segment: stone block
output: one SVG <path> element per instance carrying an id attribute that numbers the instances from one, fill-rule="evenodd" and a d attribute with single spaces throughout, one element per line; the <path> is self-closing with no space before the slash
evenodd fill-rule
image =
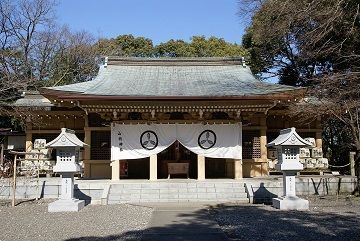
<path id="1" fill-rule="evenodd" d="M 159 194 L 141 194 L 141 199 L 159 199 Z"/>
<path id="2" fill-rule="evenodd" d="M 187 183 L 187 188 L 196 188 L 197 184 L 196 186 L 196 183 Z"/>
<path id="3" fill-rule="evenodd" d="M 215 193 L 216 191 L 216 189 L 214 188 L 206 188 L 206 192 L 209 193 Z"/>
<path id="4" fill-rule="evenodd" d="M 195 193 L 187 193 L 183 194 L 179 193 L 179 198 L 182 199 L 197 199 L 197 194 Z"/>
<path id="5" fill-rule="evenodd" d="M 309 208 L 309 201 L 298 197 L 280 197 L 278 198 L 274 198 L 272 199 L 273 203 L 272 206 L 278 209 L 283 210 L 308 210 Z"/>
<path id="6" fill-rule="evenodd" d="M 216 196 L 217 199 L 224 199 L 233 198 L 236 196 L 232 193 L 217 193 Z"/>
<path id="7" fill-rule="evenodd" d="M 277 159 L 278 154 L 277 156 L 277 150 L 275 149 L 268 149 L 267 154 L 267 158 L 272 160 Z"/>
<path id="8" fill-rule="evenodd" d="M 278 163 L 278 160 L 276 159 L 272 160 L 268 160 L 268 163 L 269 169 L 275 169 L 276 164 Z"/>
<path id="9" fill-rule="evenodd" d="M 305 138 L 304 139 L 304 140 L 311 143 L 312 145 L 312 147 L 316 147 L 316 143 L 315 138 L 309 137 Z"/>
<path id="10" fill-rule="evenodd" d="M 310 158 L 310 149 L 308 148 L 300 148 L 300 155 L 299 153 L 300 157 L 301 158 Z"/>
<path id="11" fill-rule="evenodd" d="M 315 168 L 316 164 L 316 159 L 311 158 L 306 158 L 305 161 L 304 169 L 305 167 L 309 169 L 314 168 Z"/>
<path id="12" fill-rule="evenodd" d="M 216 198 L 216 193 L 198 193 L 198 199 L 203 199 Z"/>
<path id="13" fill-rule="evenodd" d="M 159 194 L 160 192 L 160 190 L 158 189 L 142 189 L 141 192 L 141 194 Z"/>
<path id="14" fill-rule="evenodd" d="M 178 189 L 174 188 L 169 188 L 165 189 L 160 189 L 160 193 L 178 193 Z"/>
<path id="15" fill-rule="evenodd" d="M 141 189 L 141 184 L 124 184 L 123 189 Z"/>
<path id="16" fill-rule="evenodd" d="M 198 193 L 206 193 L 206 188 L 202 187 L 204 188 L 198 188 L 196 189 Z"/>
<path id="17" fill-rule="evenodd" d="M 314 158 L 322 158 L 323 156 L 322 148 L 313 148 L 311 151 L 311 157 Z"/>
<path id="18" fill-rule="evenodd" d="M 162 198 L 169 199 L 176 199 L 180 196 L 179 195 L 178 193 L 170 193 L 164 194 L 166 193 L 162 194 L 161 192 L 160 197 L 160 199 L 164 199 Z"/>
<path id="19" fill-rule="evenodd" d="M 318 165 L 322 167 L 320 168 L 328 169 L 329 165 L 328 160 L 327 158 L 318 158 L 317 161 Z"/>
<path id="20" fill-rule="evenodd" d="M 215 187 L 215 184 L 213 183 L 208 183 L 204 182 L 202 183 L 197 183 L 197 187 L 200 188 L 208 188 Z"/>
<path id="21" fill-rule="evenodd" d="M 197 193 L 198 191 L 198 189 L 196 188 L 188 188 L 187 191 L 189 193 Z M 206 192 L 206 189 L 205 190 Z"/>
<path id="22" fill-rule="evenodd" d="M 179 188 L 178 191 L 178 193 L 187 193 L 188 191 L 188 189 L 186 188 Z"/>
<path id="23" fill-rule="evenodd" d="M 85 205 L 85 201 L 76 199 L 63 200 L 59 199 L 61 200 L 58 200 L 49 204 L 48 207 L 48 212 L 76 212 L 82 209 Z"/>
<path id="24" fill-rule="evenodd" d="M 160 187 L 160 184 L 158 183 L 144 183 L 146 184 L 141 184 L 141 188 L 144 189 L 155 189 Z"/>
<path id="25" fill-rule="evenodd" d="M 233 187 L 233 183 L 215 183 L 215 188 L 219 189 L 220 188 L 232 188 Z"/>

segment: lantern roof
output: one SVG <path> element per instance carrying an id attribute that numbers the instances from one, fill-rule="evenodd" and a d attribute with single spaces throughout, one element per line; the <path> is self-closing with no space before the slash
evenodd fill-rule
<path id="1" fill-rule="evenodd" d="M 75 135 L 75 131 L 70 129 L 65 128 L 61 128 L 61 132 L 60 135 L 46 145 L 46 147 L 82 147 L 86 145 L 88 145 L 87 144 L 78 139 L 79 138 Z"/>
<path id="2" fill-rule="evenodd" d="M 311 146 L 313 145 L 309 142 L 300 137 L 297 133 L 295 128 L 294 127 L 290 128 L 284 129 L 280 131 L 280 135 L 277 138 L 266 145 L 268 147 L 287 146 Z"/>

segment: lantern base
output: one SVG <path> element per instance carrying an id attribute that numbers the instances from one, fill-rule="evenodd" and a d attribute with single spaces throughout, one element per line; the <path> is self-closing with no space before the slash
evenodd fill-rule
<path id="1" fill-rule="evenodd" d="M 296 197 L 283 197 L 273 198 L 272 201 L 272 206 L 278 209 L 283 210 L 309 210 L 309 201 L 304 199 L 298 198 L 300 197 L 294 196 Z"/>
<path id="2" fill-rule="evenodd" d="M 77 199 L 61 200 L 62 199 L 58 200 L 49 204 L 48 207 L 48 212 L 77 212 L 83 208 L 84 208 L 85 204 L 85 202 L 86 201 Z"/>

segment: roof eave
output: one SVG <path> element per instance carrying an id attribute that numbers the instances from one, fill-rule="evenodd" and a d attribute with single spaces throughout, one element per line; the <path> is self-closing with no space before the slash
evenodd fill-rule
<path id="1" fill-rule="evenodd" d="M 63 100 L 80 100 L 84 101 L 89 100 L 119 101 L 127 101 L 132 100 L 136 101 L 145 100 L 190 100 L 188 101 L 197 100 L 270 100 L 277 99 L 286 100 L 291 99 L 295 96 L 299 96 L 305 93 L 304 89 L 289 90 L 282 92 L 277 92 L 270 94 L 258 95 L 222 96 L 124 96 L 102 95 L 93 95 L 83 94 L 80 92 L 69 92 L 56 90 L 42 89 L 41 92 L 45 97 L 54 99 Z"/>

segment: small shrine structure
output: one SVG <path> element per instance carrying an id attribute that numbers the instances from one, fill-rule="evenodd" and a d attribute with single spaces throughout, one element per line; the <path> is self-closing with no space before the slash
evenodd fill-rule
<path id="1" fill-rule="evenodd" d="M 84 147 L 86 144 L 79 140 L 76 136 L 74 131 L 66 128 L 61 128 L 61 132 L 59 136 L 52 141 L 47 144 L 46 147 L 56 148 L 56 158 L 57 162 L 52 171 L 59 173 L 61 176 L 61 194 L 59 200 L 56 201 L 49 204 L 48 209 L 49 212 L 63 212 L 78 211 L 82 209 L 85 205 L 85 200 L 74 199 L 74 174 L 80 172 L 82 167 L 78 164 L 80 151 L 80 147 Z"/>
<path id="2" fill-rule="evenodd" d="M 276 148 L 278 155 L 278 162 L 275 166 L 277 170 L 282 171 L 283 175 L 283 197 L 273 198 L 273 207 L 284 210 L 309 210 L 309 201 L 300 198 L 296 196 L 296 188 L 295 190 L 296 183 L 295 176 L 298 171 L 303 170 L 303 164 L 301 164 L 299 160 L 300 152 L 300 147 L 311 146 L 312 144 L 308 142 L 299 136 L 296 132 L 295 128 L 293 126 L 292 128 L 284 129 L 280 131 L 280 135 L 274 140 L 267 145 L 267 147 L 272 147 Z"/>

